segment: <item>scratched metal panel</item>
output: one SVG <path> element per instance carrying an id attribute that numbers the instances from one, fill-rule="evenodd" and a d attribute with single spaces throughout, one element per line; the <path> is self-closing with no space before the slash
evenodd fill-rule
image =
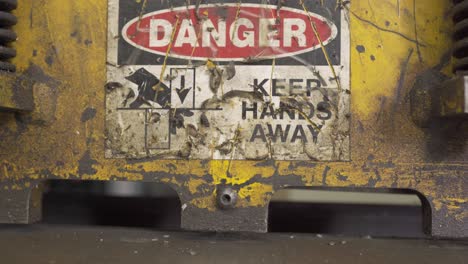
<path id="1" fill-rule="evenodd" d="M 147 2 L 144 6 L 132 0 L 111 0 L 109 4 L 108 82 L 113 84 L 107 95 L 107 146 L 106 158 L 139 158 L 152 156 L 163 159 L 295 160 L 338 161 L 349 160 L 350 99 L 349 80 L 349 27 L 347 10 L 338 8 L 332 0 L 325 3 L 293 1 L 270 5 L 263 1 L 221 1 L 206 1 L 201 5 L 187 5 L 187 1 Z"/>

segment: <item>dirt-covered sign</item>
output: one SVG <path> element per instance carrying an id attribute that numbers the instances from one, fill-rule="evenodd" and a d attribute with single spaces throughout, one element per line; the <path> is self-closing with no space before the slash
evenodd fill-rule
<path id="1" fill-rule="evenodd" d="M 349 28 L 347 7 L 337 5 L 337 1 L 270 0 L 242 1 L 161 1 L 109 0 L 107 111 L 107 156 L 113 158 L 154 157 L 164 159 L 211 159 L 260 160 L 265 159 L 288 160 L 342 161 L 349 160 L 350 93 L 349 86 Z"/>

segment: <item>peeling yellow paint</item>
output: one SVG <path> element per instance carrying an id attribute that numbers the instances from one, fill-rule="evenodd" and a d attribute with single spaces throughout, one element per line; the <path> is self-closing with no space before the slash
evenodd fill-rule
<path id="1" fill-rule="evenodd" d="M 240 201 L 240 207 L 255 206 L 263 206 L 267 205 L 272 194 L 274 189 L 272 185 L 259 183 L 253 183 L 244 187 L 240 189 L 239 193 Z"/>
<path id="2" fill-rule="evenodd" d="M 226 160 L 224 161 L 212 160 L 214 161 L 210 161 L 210 174 L 212 175 L 214 184 L 218 184 L 223 183 L 233 185 L 239 185 L 244 183 L 256 176 L 260 176 L 262 178 L 267 178 L 271 177 L 274 173 L 274 168 L 270 167 L 254 166 L 255 163 L 249 162 L 238 162 Z"/>
<path id="3" fill-rule="evenodd" d="M 198 189 L 201 185 L 206 184 L 206 181 L 205 181 L 201 179 L 193 179 L 187 182 L 188 188 L 191 194 L 196 194 L 198 191 Z"/>
<path id="4" fill-rule="evenodd" d="M 208 210 L 209 211 L 215 211 L 216 205 L 214 195 L 209 195 L 211 196 L 207 196 L 199 198 L 195 198 L 190 201 L 190 205 L 191 204 L 199 208 L 203 208 Z"/>

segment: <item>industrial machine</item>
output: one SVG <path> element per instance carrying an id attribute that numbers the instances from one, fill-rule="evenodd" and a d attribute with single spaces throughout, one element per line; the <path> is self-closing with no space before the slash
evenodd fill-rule
<path id="1" fill-rule="evenodd" d="M 330 0 L 315 1 L 217 0 L 104 0 L 82 1 L 38 0 L 0 0 L 0 223 L 27 224 L 40 221 L 43 190 L 49 180 L 123 181 L 156 182 L 168 185 L 176 191 L 181 202 L 181 224 L 183 229 L 195 231 L 267 232 L 268 205 L 274 193 L 287 188 L 393 193 L 416 193 L 423 203 L 426 234 L 436 238 L 468 238 L 468 90 L 466 73 L 468 65 L 468 0 L 435 0 L 427 1 L 405 0 L 354 1 Z"/>

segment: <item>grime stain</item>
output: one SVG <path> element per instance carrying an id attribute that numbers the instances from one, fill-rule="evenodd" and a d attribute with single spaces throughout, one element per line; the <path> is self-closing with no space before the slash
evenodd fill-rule
<path id="1" fill-rule="evenodd" d="M 365 47 L 362 45 L 358 45 L 357 44 L 356 49 L 359 53 L 365 53 L 366 51 Z"/>
<path id="2" fill-rule="evenodd" d="M 98 164 L 98 161 L 91 158 L 90 151 L 86 151 L 78 162 L 78 174 L 81 175 L 93 175 L 97 173 L 97 170 L 92 166 Z"/>
<path id="3" fill-rule="evenodd" d="M 96 115 L 97 111 L 96 109 L 91 107 L 87 107 L 82 113 L 81 118 L 81 122 L 85 123 L 86 122 L 93 119 Z"/>

